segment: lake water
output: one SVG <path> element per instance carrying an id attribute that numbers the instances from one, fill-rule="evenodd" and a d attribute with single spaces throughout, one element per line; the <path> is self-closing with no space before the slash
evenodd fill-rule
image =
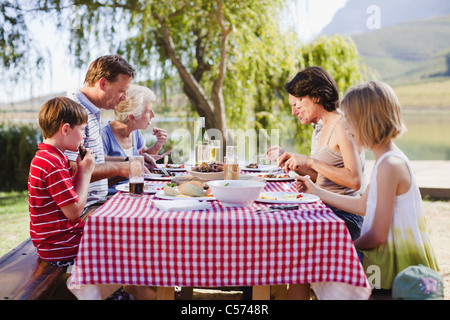
<path id="1" fill-rule="evenodd" d="M 411 111 L 407 110 L 404 114 L 405 121 L 408 131 L 402 136 L 396 139 L 397 145 L 403 150 L 410 160 L 450 160 L 450 110 L 428 112 Z M 179 118 L 177 117 L 169 118 L 157 117 L 153 122 L 155 126 L 168 130 L 169 138 L 174 129 L 183 128 L 192 132 L 194 124 L 195 118 Z M 6 122 L 38 125 L 35 117 L 29 117 L 29 115 L 17 115 L 9 113 Z M 150 144 L 154 137 L 149 129 L 144 134 Z M 113 114 L 102 114 L 102 121 L 113 118 Z M 367 159 L 374 159 L 372 153 L 367 151 L 366 155 Z M 280 145 L 286 145 L 283 141 L 283 137 L 280 137 Z M 6 114 L 0 114 L 0 123 L 3 119 Z M 11 118 L 17 120 L 12 122 Z"/>
<path id="2" fill-rule="evenodd" d="M 405 114 L 404 117 L 405 123 L 408 130 L 405 134 L 395 140 L 396 143 L 411 160 L 450 160 L 450 113 L 446 112 L 437 112 L 439 113 Z"/>
<path id="3" fill-rule="evenodd" d="M 436 112 L 428 112 L 424 113 L 416 112 L 409 112 L 404 114 L 405 123 L 408 130 L 404 135 L 394 141 L 403 150 L 410 160 L 450 160 L 450 112 L 446 111 L 438 111 Z M 157 126 L 168 130 L 169 134 L 176 128 L 185 128 L 191 130 L 194 119 L 182 120 L 171 118 L 160 118 L 153 122 Z M 366 153 L 367 159 L 375 159 L 370 151 Z M 149 141 L 153 138 L 150 132 L 147 132 L 146 137 Z M 282 139 L 279 144 L 283 145 Z"/>

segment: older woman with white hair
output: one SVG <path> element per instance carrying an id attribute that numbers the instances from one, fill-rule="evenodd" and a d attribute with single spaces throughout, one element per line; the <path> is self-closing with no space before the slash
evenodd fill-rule
<path id="1" fill-rule="evenodd" d="M 115 110 L 115 120 L 106 123 L 102 128 L 101 132 L 103 141 L 105 156 L 124 157 L 120 159 L 127 161 L 129 157 L 137 155 L 157 155 L 159 151 L 167 140 L 167 131 L 159 128 L 153 128 L 153 133 L 157 139 L 153 145 L 147 148 L 145 139 L 143 134 L 139 131 L 147 129 L 155 115 L 152 108 L 152 102 L 156 101 L 156 96 L 149 88 L 137 85 L 131 85 L 127 92 L 127 98 L 118 105 Z"/>

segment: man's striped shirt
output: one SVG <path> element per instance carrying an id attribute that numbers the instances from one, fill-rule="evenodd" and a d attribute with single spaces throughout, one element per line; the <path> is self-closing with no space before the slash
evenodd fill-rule
<path id="1" fill-rule="evenodd" d="M 88 148 L 93 151 L 95 158 L 95 163 L 100 164 L 105 162 L 103 144 L 100 132 L 100 112 L 102 111 L 89 101 L 85 95 L 78 90 L 67 90 L 67 97 L 81 104 L 86 110 L 88 114 L 88 122 L 85 130 L 86 138 L 83 143 L 84 147 Z M 101 200 L 104 200 L 108 193 L 108 179 L 104 179 L 93 182 L 91 182 L 89 186 L 87 202 L 86 207 L 95 203 Z M 69 159 L 76 162 L 78 152 L 65 151 L 65 153 Z"/>
<path id="2" fill-rule="evenodd" d="M 78 251 L 78 247 L 81 239 L 84 223 L 81 219 L 69 220 L 62 212 L 61 207 L 71 204 L 79 200 L 73 185 L 73 178 L 70 166 L 67 158 L 58 148 L 41 142 L 38 146 L 39 149 L 31 162 L 28 181 L 29 201 L 30 225 L 30 236 L 33 243 L 36 246 L 38 254 L 44 261 L 67 261 L 75 259 Z"/>

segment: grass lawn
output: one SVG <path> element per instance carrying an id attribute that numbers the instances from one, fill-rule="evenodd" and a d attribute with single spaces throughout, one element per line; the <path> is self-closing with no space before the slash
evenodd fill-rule
<path id="1" fill-rule="evenodd" d="M 397 95 L 402 106 L 408 108 L 408 107 L 425 109 L 442 108 L 450 108 L 450 79 L 447 77 L 439 80 L 407 85 L 395 86 L 393 88 Z"/>
<path id="2" fill-rule="evenodd" d="M 0 192 L 0 257 L 7 253 L 29 237 L 29 224 L 28 201 L 28 191 L 23 191 L 21 192 Z"/>

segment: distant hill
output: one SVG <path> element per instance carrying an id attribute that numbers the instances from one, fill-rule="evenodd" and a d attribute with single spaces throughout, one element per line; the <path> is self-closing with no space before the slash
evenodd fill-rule
<path id="1" fill-rule="evenodd" d="M 375 76 L 394 85 L 441 80 L 448 77 L 448 69 L 446 55 L 450 54 L 450 1 L 446 0 L 349 0 L 346 5 L 337 12 L 330 24 L 323 29 L 322 33 L 327 35 L 336 34 L 350 35 L 355 42 L 362 57 Z M 380 29 L 369 30 L 370 17 L 374 12 L 366 10 L 373 4 L 379 7 Z"/>
<path id="2" fill-rule="evenodd" d="M 367 25 L 367 21 L 373 13 L 367 11 L 369 7 L 374 5 L 379 7 L 380 11 L 380 29 L 397 24 L 426 19 L 438 16 L 450 14 L 450 1 L 446 0 L 353 0 L 349 0 L 345 6 L 337 11 L 333 19 L 321 32 L 326 35 L 339 34 L 353 35 L 366 32 L 370 30 Z"/>
<path id="3" fill-rule="evenodd" d="M 32 112 L 39 111 L 43 104 L 50 99 L 59 96 L 66 96 L 66 92 L 57 92 L 59 93 L 50 94 L 29 99 L 22 101 L 13 102 L 7 103 L 0 103 L 0 112 L 6 112 L 11 111 L 15 112 L 19 111 L 28 112 Z"/>
<path id="4" fill-rule="evenodd" d="M 423 20 L 399 24 L 360 34 L 353 35 L 352 37 L 355 42 L 360 53 L 364 58 L 367 65 L 371 68 L 375 69 L 383 80 L 395 83 L 415 82 L 437 78 L 445 75 L 448 71 L 446 57 L 450 52 L 450 15 Z"/>

